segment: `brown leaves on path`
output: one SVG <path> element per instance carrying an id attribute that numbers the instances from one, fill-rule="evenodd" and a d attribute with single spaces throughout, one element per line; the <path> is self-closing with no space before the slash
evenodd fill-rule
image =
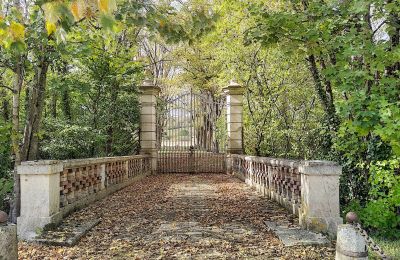
<path id="1" fill-rule="evenodd" d="M 95 227 L 74 247 L 55 247 L 19 242 L 19 259 L 26 259 L 216 259 L 334 259 L 334 251 L 333 247 L 303 247 L 285 248 L 273 233 L 269 232 L 264 225 L 264 220 L 272 220 L 283 224 L 296 226 L 298 220 L 284 209 L 261 196 L 237 179 L 224 175 L 201 174 L 203 175 L 161 175 L 147 177 L 120 191 L 69 216 L 65 221 L 79 221 L 100 218 L 101 222 Z"/>

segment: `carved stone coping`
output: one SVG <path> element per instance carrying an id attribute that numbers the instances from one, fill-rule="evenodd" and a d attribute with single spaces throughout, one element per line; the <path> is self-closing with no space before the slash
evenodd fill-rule
<path id="1" fill-rule="evenodd" d="M 318 168 L 318 171 L 327 172 L 330 174 L 341 174 L 341 168 L 336 162 L 316 160 L 294 160 L 278 158 L 262 157 L 242 155 L 236 154 L 232 154 L 231 157 L 241 159 L 250 162 L 263 163 L 269 166 L 282 167 L 286 167 L 292 169 L 299 169 L 299 171 L 305 174 L 313 174 L 314 171 L 309 170 Z M 324 171 L 324 168 L 329 168 L 329 171 Z M 332 169 L 336 169 L 333 172 Z"/>
<path id="2" fill-rule="evenodd" d="M 30 161 L 26 161 L 21 163 L 21 166 L 42 166 L 61 165 L 65 168 L 70 168 L 90 165 L 97 164 L 102 164 L 116 162 L 132 160 L 136 159 L 149 158 L 149 156 L 145 155 L 135 155 L 133 156 L 110 157 L 94 158 L 81 159 L 69 160 L 50 160 Z"/>

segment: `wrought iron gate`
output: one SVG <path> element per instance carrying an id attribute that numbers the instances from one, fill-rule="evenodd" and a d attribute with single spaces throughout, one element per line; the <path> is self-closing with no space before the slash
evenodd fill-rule
<path id="1" fill-rule="evenodd" d="M 225 99 L 222 97 L 215 97 L 210 94 L 204 94 L 196 93 L 190 90 L 180 95 L 161 102 L 158 109 L 158 125 L 159 129 L 157 130 L 159 151 L 158 154 L 158 171 L 161 173 L 222 173 L 226 171 L 225 153 L 226 147 L 226 110 Z"/>

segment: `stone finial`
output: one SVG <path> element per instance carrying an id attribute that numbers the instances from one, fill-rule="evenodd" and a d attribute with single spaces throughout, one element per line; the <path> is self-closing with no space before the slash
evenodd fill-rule
<path id="1" fill-rule="evenodd" d="M 6 212 L 2 211 L 0 211 L 0 225 L 3 225 L 7 223 L 8 219 L 8 214 Z"/>
<path id="2" fill-rule="evenodd" d="M 358 217 L 356 213 L 354 212 L 348 212 L 346 215 L 346 221 L 349 225 L 350 224 L 358 222 Z"/>

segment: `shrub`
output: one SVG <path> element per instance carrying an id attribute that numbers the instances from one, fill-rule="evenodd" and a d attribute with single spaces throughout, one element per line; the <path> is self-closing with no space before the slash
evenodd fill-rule
<path id="1" fill-rule="evenodd" d="M 13 189 L 13 182 L 11 178 L 0 178 L 0 210 L 7 212 L 9 211 L 9 203 L 10 199 Z"/>
<path id="2" fill-rule="evenodd" d="M 400 238 L 400 182 L 399 167 L 400 159 L 395 157 L 389 160 L 375 162 L 370 165 L 370 176 L 369 180 L 371 187 L 369 193 L 369 200 L 363 205 L 358 201 L 354 201 L 346 207 L 346 211 L 354 211 L 358 214 L 363 226 L 380 235 L 393 238 Z"/>
<path id="3" fill-rule="evenodd" d="M 97 145 L 104 142 L 105 138 L 99 131 L 95 131 L 90 127 L 71 124 L 60 120 L 47 119 L 45 122 L 44 133 L 40 148 L 41 148 L 41 157 L 48 159 L 72 159 L 93 157 L 94 149 L 99 146 Z"/>

